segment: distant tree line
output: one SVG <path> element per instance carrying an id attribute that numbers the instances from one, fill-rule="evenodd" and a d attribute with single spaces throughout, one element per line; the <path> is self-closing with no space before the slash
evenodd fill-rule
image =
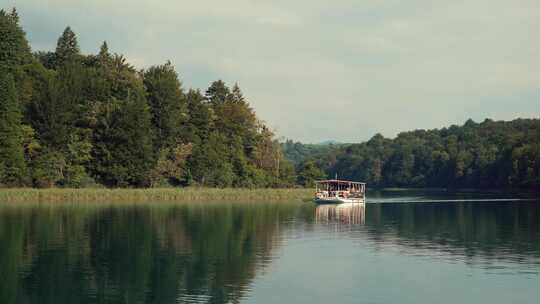
<path id="1" fill-rule="evenodd" d="M 332 142 L 326 143 L 326 142 L 314 144 L 306 144 L 296 141 L 290 139 L 286 139 L 282 144 L 283 150 L 287 159 L 291 161 L 295 167 L 300 168 L 303 164 L 306 159 L 316 159 L 323 158 L 328 155 L 336 152 L 340 149 L 345 148 L 351 145 L 346 143 L 336 143 Z"/>
<path id="2" fill-rule="evenodd" d="M 217 187 L 289 187 L 296 183 L 294 167 L 285 159 L 280 145 L 269 128 L 257 117 L 237 84 L 230 88 L 221 80 L 213 82 L 205 92 L 195 89 L 185 89 L 170 62 L 138 71 L 121 55 L 111 53 L 106 42 L 102 44 L 97 55 L 85 55 L 81 53 L 75 34 L 68 26 L 59 38 L 54 52 L 32 52 L 19 21 L 18 12 L 14 9 L 10 12 L 0 11 L 0 186 L 7 187 L 33 186 L 38 187 L 83 187 L 101 185 L 109 187 L 141 187 L 198 185 Z"/>
<path id="3" fill-rule="evenodd" d="M 333 177 L 336 173 L 340 178 L 365 181 L 372 187 L 435 187 L 458 188 L 525 188 L 533 190 L 540 190 L 540 119 L 518 119 L 511 121 L 494 121 L 487 119 L 480 124 L 469 119 L 464 125 L 432 130 L 419 130 L 400 133 L 393 140 L 378 134 L 363 143 L 321 149 L 302 154 L 306 157 L 298 163 L 299 167 L 315 164 L 324 171 L 327 176 Z M 298 161 L 295 157 L 306 151 L 301 144 L 289 142 L 284 145 L 285 156 L 293 155 L 293 161 Z"/>

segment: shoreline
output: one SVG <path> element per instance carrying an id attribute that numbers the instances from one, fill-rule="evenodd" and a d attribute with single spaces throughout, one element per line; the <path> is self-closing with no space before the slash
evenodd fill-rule
<path id="1" fill-rule="evenodd" d="M 281 201 L 302 200 L 310 198 L 314 190 L 307 188 L 281 188 L 273 189 L 262 188 L 258 189 L 236 188 L 191 188 L 150 188 L 142 189 L 116 188 L 112 189 L 104 188 L 84 188 L 80 189 L 72 188 L 55 188 L 47 189 L 25 188 L 12 188 L 0 189 L 0 203 L 37 202 L 57 202 L 82 203 L 89 202 L 110 203 L 121 202 L 130 203 L 145 202 L 149 203 L 170 202 L 205 202 L 218 200 L 221 201 Z"/>

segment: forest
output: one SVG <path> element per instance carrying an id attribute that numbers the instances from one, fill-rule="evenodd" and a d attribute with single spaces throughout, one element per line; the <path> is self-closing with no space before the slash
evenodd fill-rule
<path id="1" fill-rule="evenodd" d="M 520 189 L 540 190 L 540 119 L 518 119 L 511 121 L 495 121 L 487 119 L 480 123 L 469 120 L 461 126 L 454 125 L 447 128 L 428 130 L 418 130 L 399 133 L 393 140 L 377 134 L 364 143 L 336 146 L 317 149 L 289 141 L 283 145 L 285 155 L 295 159 L 301 158 L 297 166 L 301 169 L 311 167 L 320 168 L 328 176 L 361 181 L 366 181 L 370 187 L 437 187 L 459 189 L 459 188 Z"/>
<path id="2" fill-rule="evenodd" d="M 364 143 L 308 145 L 288 140 L 281 144 L 267 125 L 260 120 L 237 84 L 229 85 L 220 80 L 213 81 L 205 90 L 184 87 L 178 73 L 170 62 L 141 69 L 134 68 L 123 55 L 110 52 L 107 42 L 103 42 L 96 54 L 82 54 L 75 34 L 69 26 L 59 35 L 55 51 L 32 51 L 21 26 L 17 10 L 0 12 L 0 187 L 74 188 L 93 187 L 182 187 L 189 186 L 255 188 L 311 187 L 314 180 L 337 175 L 341 178 L 367 182 L 370 187 L 515 188 L 540 189 L 540 119 L 518 119 L 506 122 L 487 119 L 480 123 L 469 120 L 463 125 L 439 129 L 404 132 L 391 139 L 378 134 Z"/>
<path id="3" fill-rule="evenodd" d="M 140 70 L 129 64 L 124 56 L 111 53 L 106 42 L 101 45 L 97 54 L 83 55 L 80 50 L 76 35 L 68 26 L 60 36 L 54 52 L 32 51 L 20 24 L 18 12 L 14 9 L 10 12 L 0 11 L 0 124 L 0 185 L 7 187 L 155 187 L 196 185 L 214 187 L 290 187 L 296 183 L 294 168 L 284 157 L 279 143 L 272 132 L 256 115 L 238 85 L 229 86 L 220 80 L 215 81 L 204 91 L 184 88 L 178 74 L 170 62 Z"/>

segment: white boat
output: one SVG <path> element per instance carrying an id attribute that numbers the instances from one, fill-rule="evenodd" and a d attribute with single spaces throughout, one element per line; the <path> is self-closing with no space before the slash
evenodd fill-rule
<path id="1" fill-rule="evenodd" d="M 315 182 L 316 187 L 316 191 L 314 199 L 314 202 L 320 204 L 331 204 L 354 203 L 361 203 L 365 202 L 366 183 L 364 183 L 333 179 L 334 180 L 323 180 Z"/>

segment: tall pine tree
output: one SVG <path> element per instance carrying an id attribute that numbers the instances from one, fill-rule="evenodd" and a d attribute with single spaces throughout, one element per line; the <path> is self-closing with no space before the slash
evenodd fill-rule
<path id="1" fill-rule="evenodd" d="M 13 76 L 4 72 L 0 72 L 0 165 L 0 183 L 9 186 L 21 186 L 26 183 L 27 173 L 26 165 L 24 157 L 23 144 L 23 138 L 21 121 L 22 117 L 20 106 L 17 100 Z"/>
<path id="2" fill-rule="evenodd" d="M 4 72 L 13 73 L 21 66 L 31 61 L 31 54 L 29 45 L 24 32 L 19 24 L 19 16 L 14 8 L 11 13 L 8 13 L 3 10 L 0 10 L 0 67 Z"/>
<path id="3" fill-rule="evenodd" d="M 78 55 L 80 55 L 80 50 L 76 36 L 69 26 L 68 26 L 59 38 L 57 42 L 56 51 L 55 50 L 56 58 L 56 63 L 57 67 L 63 65 L 67 62 L 71 61 L 77 58 Z"/>
<path id="4" fill-rule="evenodd" d="M 230 90 L 222 80 L 218 80 L 213 82 L 207 90 L 206 93 L 206 97 L 209 102 L 214 106 L 216 106 L 224 103 L 228 99 L 230 94 Z"/>

